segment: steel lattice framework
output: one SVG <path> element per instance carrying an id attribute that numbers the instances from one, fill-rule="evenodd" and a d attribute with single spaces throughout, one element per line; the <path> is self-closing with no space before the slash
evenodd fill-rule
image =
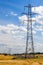
<path id="1" fill-rule="evenodd" d="M 34 56 L 34 48 L 33 37 L 32 28 L 32 24 L 33 20 L 32 19 L 32 15 L 36 14 L 31 12 L 33 11 L 31 10 L 32 8 L 31 4 L 26 5 L 28 6 L 24 6 L 25 10 L 27 7 L 28 11 L 28 12 L 25 13 L 25 11 L 23 14 L 27 15 L 27 36 L 26 43 L 26 47 L 25 58 L 29 57 L 27 55 L 29 54 L 27 53 L 31 51 L 32 55 L 33 58 Z"/>

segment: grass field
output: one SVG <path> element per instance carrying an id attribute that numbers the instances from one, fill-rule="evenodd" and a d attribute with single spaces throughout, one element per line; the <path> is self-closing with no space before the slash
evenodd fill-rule
<path id="1" fill-rule="evenodd" d="M 16 59 L 12 60 L 13 56 L 9 56 L 8 54 L 8 56 L 0 55 L 0 65 L 43 65 L 43 57 L 32 59 Z"/>

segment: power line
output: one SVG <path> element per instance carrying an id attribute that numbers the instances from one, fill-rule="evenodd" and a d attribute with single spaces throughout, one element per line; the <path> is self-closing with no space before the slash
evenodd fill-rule
<path id="1" fill-rule="evenodd" d="M 32 56 L 33 58 L 34 56 L 34 47 L 33 38 L 32 27 L 32 23 L 33 19 L 32 21 L 32 15 L 36 13 L 32 13 L 31 8 L 32 10 L 32 8 L 31 4 L 26 5 L 28 6 L 23 6 L 28 9 L 28 12 L 25 13 L 25 11 L 23 14 L 27 15 L 28 20 L 27 21 L 27 36 L 26 43 L 26 47 L 25 58 L 27 58 L 28 52 L 28 48 L 29 44 L 31 44 Z"/>

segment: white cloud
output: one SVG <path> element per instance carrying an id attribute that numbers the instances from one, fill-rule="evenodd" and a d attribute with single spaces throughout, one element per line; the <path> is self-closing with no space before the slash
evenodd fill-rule
<path id="1" fill-rule="evenodd" d="M 38 14 L 35 18 L 37 23 L 40 23 L 38 24 L 43 25 L 43 16 L 39 15 Z"/>
<path id="2" fill-rule="evenodd" d="M 43 35 L 43 32 L 41 32 L 41 35 Z"/>
<path id="3" fill-rule="evenodd" d="M 12 48 L 11 51 L 11 53 L 15 53 L 14 50 L 15 48 L 16 53 L 20 53 L 19 52 L 21 53 L 25 51 L 26 38 L 26 31 L 27 31 L 25 27 L 26 26 L 20 26 L 12 24 L 9 24 L 5 25 L 0 25 L 0 31 L 5 31 L 7 33 L 4 33 L 0 32 L 0 43 L 2 43 L 8 45 L 8 49 L 9 47 Z M 36 31 L 33 30 L 33 33 L 36 34 Z M 41 47 L 36 47 L 38 48 L 42 47 L 40 46 Z M 38 51 L 37 48 L 36 51 Z M 7 49 L 6 53 L 8 51 Z M 9 31 L 9 32 L 8 33 L 8 31 Z M 4 50 L 5 50 L 5 49 L 4 48 Z M 1 51 L 0 50 L 0 52 L 1 52 Z"/>
<path id="4" fill-rule="evenodd" d="M 19 29 L 25 32 L 27 31 L 26 27 L 24 26 L 20 26 Z"/>
<path id="5" fill-rule="evenodd" d="M 10 35 L 14 34 L 12 35 L 19 34 L 20 31 L 20 35 L 23 35 L 25 33 L 26 35 L 27 29 L 25 26 L 20 26 L 12 24 L 9 24 L 5 26 L 3 25 L 4 26 L 0 25 L 0 33 L 12 34 Z M 37 31 L 33 30 L 33 34 L 36 34 L 36 32 Z"/>
<path id="6" fill-rule="evenodd" d="M 36 32 L 37 31 L 33 30 L 33 34 L 36 34 Z"/>
<path id="7" fill-rule="evenodd" d="M 35 28 L 33 27 L 36 31 L 38 31 L 42 32 L 43 30 L 43 26 L 39 26 L 37 24 Z"/>
<path id="8" fill-rule="evenodd" d="M 33 6 L 32 11 L 41 15 L 43 15 L 43 6 L 37 6 L 39 7 L 34 7 Z"/>
<path id="9" fill-rule="evenodd" d="M 35 16 L 36 22 L 42 25 L 43 25 L 43 6 L 39 6 L 37 7 L 33 7 L 32 10 L 34 12 L 38 14 Z"/>
<path id="10" fill-rule="evenodd" d="M 25 15 L 21 16 L 18 18 L 22 21 L 27 20 L 27 16 Z"/>
<path id="11" fill-rule="evenodd" d="M 43 44 L 39 43 L 35 43 L 34 46 L 35 52 L 43 52 L 43 49 L 42 51 L 43 47 Z"/>
<path id="12" fill-rule="evenodd" d="M 27 24 L 27 21 L 28 19 L 26 15 L 22 15 L 24 16 L 19 16 L 19 19 L 21 23 Z"/>
<path id="13" fill-rule="evenodd" d="M 10 34 L 12 33 L 12 30 L 14 32 L 18 30 L 20 28 L 16 25 L 12 24 L 9 24 L 5 26 L 0 25 L 0 31 L 3 31 Z"/>
<path id="14" fill-rule="evenodd" d="M 9 24 L 5 25 L 0 25 L 0 42 L 3 43 L 10 43 L 8 44 L 14 43 L 14 39 L 17 39 L 15 40 L 20 39 L 18 40 L 23 39 L 27 39 L 23 37 L 27 36 L 26 35 L 27 29 L 26 30 L 25 26 L 20 26 L 12 24 Z M 33 31 L 34 34 L 37 32 Z M 12 40 L 13 40 L 13 41 L 12 42 Z"/>
<path id="15" fill-rule="evenodd" d="M 15 16 L 17 16 L 17 14 L 13 12 L 10 12 L 10 15 Z"/>
<path id="16" fill-rule="evenodd" d="M 19 16 L 19 21 L 20 19 L 21 23 L 27 24 L 28 16 L 26 15 L 22 15 L 24 16 Z M 33 19 L 32 17 L 33 23 L 36 19 L 33 17 Z M 29 19 L 31 19 L 30 17 Z"/>
<path id="17" fill-rule="evenodd" d="M 6 25 L 0 25 L 0 43 L 4 43 L 9 45 L 10 46 L 16 45 L 14 43 L 18 44 L 23 43 L 23 40 L 22 40 L 25 36 L 26 29 L 24 27 L 15 25 L 13 24 L 10 24 Z M 20 40 L 21 40 L 21 41 L 20 42 Z"/>
<path id="18" fill-rule="evenodd" d="M 10 11 L 4 16 L 17 16 L 19 14 L 14 13 L 16 12 Z"/>

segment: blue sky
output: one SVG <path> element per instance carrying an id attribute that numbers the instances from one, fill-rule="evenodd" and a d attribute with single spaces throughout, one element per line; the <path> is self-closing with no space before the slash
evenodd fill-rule
<path id="1" fill-rule="evenodd" d="M 34 45 L 35 49 L 35 51 L 43 52 L 42 48 L 43 50 L 43 0 L 0 0 L 0 45 L 1 49 L 0 52 L 4 52 L 2 51 L 6 49 L 5 47 L 5 49 L 2 48 L 4 48 L 3 44 L 4 44 L 6 48 L 7 45 L 7 50 L 8 48 L 12 48 L 13 51 L 11 51 L 12 54 L 15 48 L 16 53 L 21 52 L 19 51 L 24 52 L 25 52 L 25 48 L 26 38 L 26 29 L 27 31 L 26 27 L 26 23 L 25 21 L 23 26 L 22 22 L 23 24 L 23 20 L 27 20 L 27 16 L 25 15 L 21 15 L 22 12 L 24 12 L 24 6 L 30 4 L 33 6 L 36 6 L 32 8 L 32 11 L 36 13 L 38 13 L 38 15 L 36 15 L 33 17 L 31 18 L 36 20 L 33 22 L 33 27 L 32 25 L 33 29 L 33 35 L 34 43 L 35 47 Z M 8 52 L 8 50 L 6 51 Z"/>
<path id="2" fill-rule="evenodd" d="M 20 14 L 24 11 L 23 7 L 24 9 L 24 5 L 27 5 L 27 3 L 31 3 L 33 7 L 34 6 L 38 6 L 43 5 L 43 0 L 35 0 L 37 1 L 33 0 L 0 0 L 0 18 L 1 24 L 11 23 L 18 23 L 18 17 L 18 16 L 22 15 Z M 15 17 L 10 15 L 11 12 L 13 12 L 17 14 L 19 15 L 17 16 Z M 8 15 L 9 14 L 8 18 L 6 15 Z M 7 23 L 6 21 L 7 19 Z M 3 18 L 3 19 L 2 20 L 2 18 Z M 17 21 L 17 22 L 16 22 L 16 21 Z"/>

